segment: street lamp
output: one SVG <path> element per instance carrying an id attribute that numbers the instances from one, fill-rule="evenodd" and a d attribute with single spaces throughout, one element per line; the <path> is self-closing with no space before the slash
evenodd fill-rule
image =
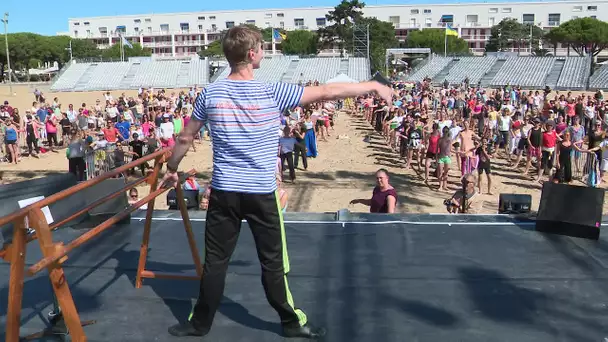
<path id="1" fill-rule="evenodd" d="M 5 11 L 3 19 L 0 19 L 4 24 L 5 38 L 6 51 L 7 67 L 8 73 L 9 87 L 9 91 L 11 95 L 13 93 L 12 89 L 11 72 L 8 41 L 8 28 L 7 30 L 8 23 L 8 19 L 9 13 Z"/>

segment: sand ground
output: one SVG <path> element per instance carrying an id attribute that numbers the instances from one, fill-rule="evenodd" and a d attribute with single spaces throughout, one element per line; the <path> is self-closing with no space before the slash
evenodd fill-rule
<path id="1" fill-rule="evenodd" d="M 369 198 L 375 183 L 374 172 L 380 168 L 385 168 L 391 173 L 390 182 L 397 190 L 399 197 L 397 212 L 418 213 L 445 213 L 445 208 L 441 202 L 451 194 L 437 191 L 437 182 L 433 180 L 428 187 L 423 182 L 423 174 L 402 168 L 405 164 L 385 143 L 383 138 L 373 131 L 362 118 L 342 113 L 337 117 L 335 130 L 327 142 L 319 142 L 319 157 L 309 160 L 308 171 L 296 170 L 297 179 L 295 184 L 283 183 L 289 194 L 289 211 L 310 212 L 332 212 L 344 208 L 359 212 L 365 212 L 369 209 L 360 204 L 354 205 L 349 204 L 352 199 Z M 497 158 L 492 167 L 493 179 L 492 195 L 484 194 L 480 195 L 477 213 L 496 213 L 498 208 L 498 197 L 500 193 L 531 194 L 533 211 L 538 208 L 541 192 L 541 185 L 522 175 L 521 171 L 512 171 L 507 169 L 505 160 Z M 4 182 L 12 182 L 42 176 L 51 172 L 66 172 L 68 163 L 63 153 L 54 154 L 48 153 L 39 159 L 26 158 L 18 165 L 0 164 L 0 171 L 4 171 Z M 211 146 L 207 141 L 197 146 L 197 152 L 190 151 L 180 166 L 182 170 L 197 169 L 199 182 L 204 183 L 209 179 L 211 171 Z M 12 106 L 19 108 L 22 112 L 32 106 L 34 86 L 17 86 L 12 88 L 17 95 L 9 95 L 8 87 L 0 86 L 0 100 L 8 100 Z M 95 99 L 102 98 L 102 92 L 54 93 L 45 93 L 50 102 L 56 95 L 62 104 L 94 103 Z M 453 169 L 450 173 L 451 187 L 455 190 L 458 186 L 460 173 Z M 161 208 L 166 207 L 166 199 L 162 197 L 156 204 Z M 146 187 L 140 187 L 140 196 L 146 195 L 148 191 Z M 136 91 L 124 91 L 128 95 L 134 95 Z M 44 92 L 49 86 L 37 87 Z M 123 92 L 112 92 L 115 97 Z M 370 137 L 368 142 L 363 141 L 366 136 Z"/>

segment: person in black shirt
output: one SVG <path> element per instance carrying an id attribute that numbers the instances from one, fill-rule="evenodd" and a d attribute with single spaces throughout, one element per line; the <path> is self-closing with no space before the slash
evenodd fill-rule
<path id="1" fill-rule="evenodd" d="M 62 139 L 61 144 L 62 146 L 69 142 L 70 140 L 70 134 L 71 128 L 72 126 L 70 121 L 67 117 L 67 113 L 63 113 L 63 117 L 59 122 L 60 125 L 62 129 Z"/>
<path id="2" fill-rule="evenodd" d="M 133 140 L 129 143 L 130 148 L 131 146 L 132 154 L 132 161 L 134 161 L 142 157 L 143 155 L 143 149 L 145 144 L 144 141 L 142 141 L 138 139 L 139 137 L 138 133 L 133 133 L 132 138 L 133 136 Z M 143 177 L 144 174 L 145 175 L 146 164 L 144 163 L 140 165 L 140 169 Z M 131 174 L 135 174 L 135 169 L 131 169 Z"/>

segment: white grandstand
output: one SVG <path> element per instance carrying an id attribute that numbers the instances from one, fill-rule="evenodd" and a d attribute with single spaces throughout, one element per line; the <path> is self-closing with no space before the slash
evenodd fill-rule
<path id="1" fill-rule="evenodd" d="M 587 57 L 501 57 L 490 56 L 486 57 L 432 57 L 408 76 L 407 80 L 416 82 L 421 81 L 425 78 L 431 78 L 435 84 L 441 84 L 446 80 L 451 84 L 460 84 L 468 77 L 470 84 L 494 87 L 509 85 L 519 86 L 530 89 L 540 89 L 548 86 L 554 89 L 573 90 L 586 89 L 591 67 L 591 59 Z M 602 68 L 591 77 L 590 88 L 606 88 L 608 84 L 608 69 Z"/>
<path id="2" fill-rule="evenodd" d="M 51 87 L 51 91 L 87 91 L 137 89 L 141 87 L 168 88 L 186 88 L 192 86 L 203 86 L 209 83 L 209 63 L 208 59 L 172 60 L 134 59 L 127 62 L 72 63 L 65 67 Z M 264 58 L 260 68 L 254 71 L 255 79 L 265 82 L 282 82 L 295 83 L 316 80 L 323 83 L 341 73 L 345 74 L 354 80 L 361 81 L 369 80 L 371 76 L 370 66 L 366 58 L 336 58 L 330 57 L 302 58 L 294 56 L 274 56 Z M 227 78 L 230 69 L 226 67 L 215 79 Z"/>
<path id="3" fill-rule="evenodd" d="M 209 80 L 209 65 L 207 59 L 194 58 L 185 60 L 165 60 L 133 59 L 127 62 L 91 62 L 87 63 L 73 62 L 66 66 L 56 79 L 51 87 L 51 91 L 89 91 L 135 89 L 142 87 L 167 88 L 185 88 L 197 85 L 206 85 Z"/>

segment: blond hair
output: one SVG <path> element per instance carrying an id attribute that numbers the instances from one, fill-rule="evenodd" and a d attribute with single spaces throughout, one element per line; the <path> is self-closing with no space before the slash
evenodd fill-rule
<path id="1" fill-rule="evenodd" d="M 226 32 L 223 38 L 222 43 L 223 52 L 231 67 L 247 64 L 251 62 L 248 56 L 249 51 L 252 49 L 257 50 L 262 42 L 262 36 L 260 32 L 247 26 L 238 26 L 230 29 Z"/>

